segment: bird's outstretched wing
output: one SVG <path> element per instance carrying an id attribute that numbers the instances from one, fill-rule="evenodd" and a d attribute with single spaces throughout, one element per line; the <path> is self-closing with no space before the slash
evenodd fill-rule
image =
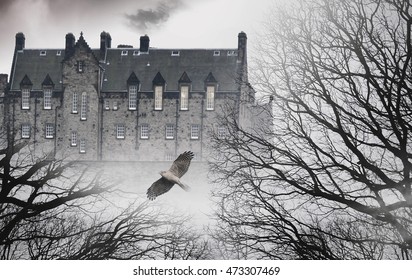
<path id="1" fill-rule="evenodd" d="M 174 183 L 162 177 L 161 178 L 154 182 L 151 186 L 147 191 L 147 197 L 151 200 L 153 200 L 158 196 L 169 191 L 172 187 L 174 184 Z"/>
<path id="2" fill-rule="evenodd" d="M 169 170 L 169 171 L 179 178 L 181 178 L 187 171 L 194 156 L 193 152 L 190 151 L 186 151 L 178 156 L 178 157 L 173 163 Z"/>

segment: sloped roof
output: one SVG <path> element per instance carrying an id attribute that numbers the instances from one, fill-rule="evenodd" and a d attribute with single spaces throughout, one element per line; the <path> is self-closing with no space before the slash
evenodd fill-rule
<path id="1" fill-rule="evenodd" d="M 204 92 L 206 82 L 213 77 L 218 86 L 217 90 L 230 92 L 238 91 L 237 74 L 241 66 L 236 55 L 237 49 L 183 49 L 179 50 L 179 55 L 172 55 L 172 49 L 157 49 L 151 48 L 147 54 L 141 54 L 138 49 L 119 49 L 112 48 L 107 50 L 106 63 L 101 64 L 104 73 L 102 85 L 102 92 L 126 92 L 129 79 L 133 72 L 140 84 L 140 90 L 149 92 L 153 90 L 153 82 L 159 71 L 166 84 L 166 91 L 178 91 L 180 82 L 190 83 L 192 91 Z M 62 63 L 65 57 L 65 49 L 25 49 L 16 53 L 16 58 L 11 79 L 11 91 L 20 90 L 20 83 L 27 74 L 32 84 L 32 90 L 41 90 L 47 74 L 53 83 L 55 91 L 62 91 Z M 95 57 L 100 57 L 100 49 L 91 49 Z M 40 51 L 46 51 L 46 55 L 40 55 Z M 122 54 L 123 50 L 127 50 L 127 55 Z M 221 53 L 216 55 L 217 50 Z"/>
<path id="2" fill-rule="evenodd" d="M 220 55 L 215 55 L 216 49 L 187 49 L 179 50 L 179 55 L 171 55 L 173 50 L 169 49 L 150 49 L 148 54 L 140 54 L 138 49 L 127 49 L 127 55 L 122 54 L 123 49 L 108 49 L 107 54 L 107 64 L 102 66 L 105 70 L 102 91 L 106 92 L 127 91 L 127 81 L 133 71 L 141 82 L 140 91 L 153 91 L 153 81 L 158 73 L 160 72 L 166 84 L 166 91 L 178 91 L 179 85 L 179 81 L 185 71 L 190 79 L 192 87 L 192 91 L 204 91 L 206 80 L 211 72 L 218 85 L 218 91 L 238 91 L 239 87 L 237 83 L 237 75 L 240 65 L 237 61 L 237 55 L 228 55 L 228 50 L 220 50 Z M 236 51 L 236 49 L 231 49 L 230 51 Z"/>

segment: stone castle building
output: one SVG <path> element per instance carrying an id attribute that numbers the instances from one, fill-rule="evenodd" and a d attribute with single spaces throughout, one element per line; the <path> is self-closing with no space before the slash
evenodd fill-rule
<path id="1" fill-rule="evenodd" d="M 112 49 L 110 33 L 102 32 L 100 36 L 100 48 L 90 48 L 82 33 L 76 42 L 75 36 L 70 33 L 65 36 L 65 49 L 30 49 L 25 47 L 25 36 L 21 33 L 16 34 L 15 51 L 9 81 L 6 75 L 0 75 L 0 121 L 3 132 L 8 125 L 9 131 L 16 140 L 29 142 L 37 151 L 60 153 L 65 157 L 73 157 L 81 160 L 126 161 L 155 161 L 174 160 L 179 153 L 189 149 L 195 153 L 195 160 L 206 161 L 210 152 L 209 146 L 212 133 L 224 138 L 225 128 L 218 123 L 222 115 L 229 107 L 237 109 L 240 124 L 250 125 L 251 117 L 247 108 L 254 105 L 255 93 L 247 79 L 247 38 L 244 32 L 238 33 L 238 47 L 231 49 L 159 49 L 150 47 L 149 36 L 141 36 L 139 49 L 123 45 Z"/>

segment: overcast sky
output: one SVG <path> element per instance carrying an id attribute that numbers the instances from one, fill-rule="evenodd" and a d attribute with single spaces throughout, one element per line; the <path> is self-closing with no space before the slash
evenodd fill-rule
<path id="1" fill-rule="evenodd" d="M 64 48 L 66 34 L 72 32 L 77 39 L 82 31 L 86 40 L 92 48 L 98 48 L 101 30 L 111 33 L 113 48 L 122 43 L 139 47 L 139 37 L 145 34 L 149 35 L 151 47 L 168 48 L 232 48 L 237 47 L 237 36 L 240 31 L 246 32 L 248 36 L 248 45 L 253 45 L 253 41 L 266 16 L 268 10 L 277 0 L 120 0 L 0 0 L 0 29 L 1 33 L 0 48 L 0 73 L 10 74 L 11 65 L 15 43 L 15 33 L 24 32 L 26 39 L 26 48 Z"/>

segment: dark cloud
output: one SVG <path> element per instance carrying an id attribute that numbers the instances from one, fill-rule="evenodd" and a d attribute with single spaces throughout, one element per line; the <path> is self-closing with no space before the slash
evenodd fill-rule
<path id="1" fill-rule="evenodd" d="M 0 0 L 0 13 L 4 13 L 8 11 L 9 7 L 16 1 L 14 0 Z"/>
<path id="2" fill-rule="evenodd" d="M 134 27 L 140 31 L 144 31 L 144 32 L 153 27 L 157 27 L 166 22 L 169 18 L 172 12 L 183 6 L 182 0 L 170 0 L 168 1 L 163 1 L 158 4 L 155 9 L 138 9 L 135 14 L 126 14 L 126 17 L 129 22 L 130 26 Z"/>

